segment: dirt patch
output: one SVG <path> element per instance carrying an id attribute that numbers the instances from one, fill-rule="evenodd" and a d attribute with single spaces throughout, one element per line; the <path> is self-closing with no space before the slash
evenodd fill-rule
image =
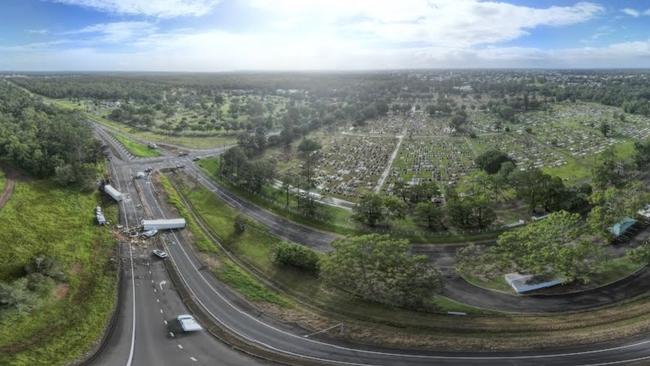
<path id="1" fill-rule="evenodd" d="M 3 191 L 1 195 L 0 196 L 0 208 L 4 207 L 4 206 L 10 198 L 12 196 L 16 181 L 11 177 L 7 176 L 5 186 Z"/>
<path id="2" fill-rule="evenodd" d="M 67 295 L 69 291 L 69 285 L 64 283 L 57 285 L 54 290 L 54 295 L 57 300 L 61 300 L 65 298 Z"/>

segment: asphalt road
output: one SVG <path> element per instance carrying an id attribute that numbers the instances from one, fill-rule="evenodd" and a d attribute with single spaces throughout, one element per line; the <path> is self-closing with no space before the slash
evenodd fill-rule
<path id="1" fill-rule="evenodd" d="M 229 348 L 204 331 L 186 335 L 175 331 L 173 319 L 178 315 L 189 313 L 172 285 L 162 261 L 152 256 L 153 241 L 139 242 L 132 242 L 128 240 L 120 244 L 123 276 L 120 307 L 116 325 L 104 346 L 93 361 L 93 365 L 112 366 L 185 365 L 224 365 L 233 366 L 266 364 Z M 123 162 L 114 160 L 111 166 L 113 182 L 118 190 L 126 194 L 126 198 L 120 203 L 120 217 L 122 225 L 128 228 L 137 225 L 143 217 L 147 216 L 131 178 L 133 169 Z"/>
<path id="2" fill-rule="evenodd" d="M 340 365 L 582 365 L 650 364 L 650 336 L 611 342 L 606 345 L 594 345 L 537 353 L 526 352 L 482 353 L 420 352 L 373 348 L 344 344 L 317 336 L 306 338 L 306 331 L 264 317 L 202 267 L 192 251 L 191 245 L 179 233 L 171 232 L 160 235 L 187 288 L 197 301 L 214 320 L 230 331 L 263 348 L 295 357 Z M 190 357 L 207 364 L 252 365 L 254 361 L 228 349 L 203 332 L 187 338 L 167 338 L 163 326 L 166 314 L 177 314 L 186 310 L 170 287 L 164 295 L 153 286 L 167 280 L 164 270 L 145 258 L 147 249 L 141 254 L 135 249 L 134 258 L 133 297 L 130 302 L 137 304 L 130 319 L 128 313 L 128 295 L 124 300 L 119 323 L 106 350 L 114 350 L 98 358 L 99 364 L 114 365 L 124 364 L 125 359 L 133 349 L 133 365 L 175 365 L 195 362 Z M 114 159 L 114 170 L 118 176 L 118 189 L 126 187 L 132 201 L 123 203 L 123 216 L 130 220 L 144 214 L 138 212 L 137 193 L 127 177 L 142 165 L 154 162 L 120 162 Z M 152 186 L 139 180 L 143 203 L 156 217 L 166 217 L 166 213 L 159 204 Z M 135 319 L 135 338 L 129 336 L 129 324 Z M 291 230 L 288 235 L 301 234 Z M 237 203 L 241 201 L 226 195 Z M 281 222 L 269 221 L 280 226 Z M 127 285 L 125 292 L 130 293 Z M 131 338 L 135 342 L 130 346 Z"/>

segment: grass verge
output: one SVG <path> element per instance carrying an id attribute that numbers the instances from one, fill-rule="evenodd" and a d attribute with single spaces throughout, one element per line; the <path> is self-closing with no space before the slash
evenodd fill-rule
<path id="1" fill-rule="evenodd" d="M 115 247 L 115 240 L 109 228 L 96 226 L 92 209 L 102 200 L 99 194 L 86 194 L 55 186 L 48 180 L 18 181 L 11 198 L 0 212 L 0 242 L 4 248 L 0 251 L 0 282 L 9 283 L 20 280 L 25 263 L 35 255 L 44 254 L 55 258 L 61 264 L 67 279 L 40 293 L 37 302 L 30 308 L 21 310 L 7 309 L 0 311 L 0 365 L 62 365 L 70 362 L 89 350 L 102 334 L 114 308 L 116 285 L 116 263 L 112 260 Z M 117 207 L 107 203 L 103 208 L 108 219 L 114 222 L 117 218 Z"/>
<path id="2" fill-rule="evenodd" d="M 156 157 L 161 155 L 160 152 L 155 149 L 150 148 L 146 145 L 128 138 L 123 135 L 115 133 L 113 136 L 132 154 L 137 157 L 145 157 L 143 158 L 152 157 Z"/>

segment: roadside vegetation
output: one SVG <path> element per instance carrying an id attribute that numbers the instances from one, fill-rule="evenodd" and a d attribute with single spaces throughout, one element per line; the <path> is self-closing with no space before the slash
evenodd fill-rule
<path id="1" fill-rule="evenodd" d="M 65 365 L 89 350 L 103 333 L 115 304 L 117 279 L 117 265 L 114 261 L 115 240 L 109 228 L 97 226 L 94 221 L 93 209 L 101 203 L 108 221 L 117 222 L 117 210 L 115 204 L 103 203 L 98 193 L 80 193 L 75 189 L 58 187 L 52 180 L 29 180 L 18 182 L 10 199 L 0 211 L 0 242 L 5 244 L 0 254 L 0 363 L 4 365 Z"/>

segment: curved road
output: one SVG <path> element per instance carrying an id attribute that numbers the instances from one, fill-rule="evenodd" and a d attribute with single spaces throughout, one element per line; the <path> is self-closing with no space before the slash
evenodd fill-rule
<path id="1" fill-rule="evenodd" d="M 564 365 L 588 365 L 641 364 L 650 363 L 650 337 L 621 341 L 618 345 L 607 347 L 594 345 L 544 353 L 477 353 L 421 352 L 368 348 L 305 337 L 305 332 L 263 317 L 237 295 L 202 268 L 201 264 L 194 255 L 190 246 L 181 235 L 171 232 L 160 236 L 187 288 L 195 299 L 214 320 L 226 329 L 258 347 L 316 363 L 347 365 L 533 365 L 543 364 Z M 140 270 L 136 269 L 133 279 L 136 309 L 133 313 L 136 320 L 142 315 L 146 321 L 136 321 L 134 347 L 124 346 L 124 341 L 130 337 L 119 337 L 121 341 L 113 345 L 115 352 L 103 352 L 125 356 L 126 348 L 133 351 L 133 364 L 142 365 L 157 364 L 172 365 L 193 362 L 189 357 L 195 357 L 198 362 L 212 362 L 226 358 L 235 365 L 251 365 L 253 361 L 233 352 L 224 354 L 222 350 L 230 350 L 204 333 L 186 339 L 168 338 L 161 332 L 164 309 L 156 315 L 158 301 L 150 302 L 156 296 L 152 286 L 166 279 L 165 271 L 153 270 L 149 273 L 150 266 L 139 264 L 136 253 L 134 267 L 142 266 Z M 152 186 L 144 181 L 137 181 L 143 199 L 142 204 L 150 209 L 155 217 L 165 217 L 165 213 L 159 204 Z M 126 185 L 132 200 L 138 195 L 134 187 L 128 186 L 130 180 L 127 176 L 146 162 L 136 163 L 116 162 L 113 167 L 121 186 Z M 113 334 L 117 335 L 128 328 L 129 317 L 126 310 L 120 317 L 120 323 Z M 166 298 L 171 313 L 184 310 L 182 305 Z M 131 213 L 125 212 L 125 216 L 137 217 L 137 205 L 131 201 L 134 206 Z M 104 358 L 100 354 L 99 363 L 111 365 L 121 363 L 101 362 Z M 179 341 L 185 341 L 181 348 L 173 345 Z M 123 211 L 127 211 L 128 201 L 122 204 Z M 184 353 L 180 356 L 171 354 L 175 352 Z M 169 291 L 168 296 L 174 297 L 173 291 Z"/>

